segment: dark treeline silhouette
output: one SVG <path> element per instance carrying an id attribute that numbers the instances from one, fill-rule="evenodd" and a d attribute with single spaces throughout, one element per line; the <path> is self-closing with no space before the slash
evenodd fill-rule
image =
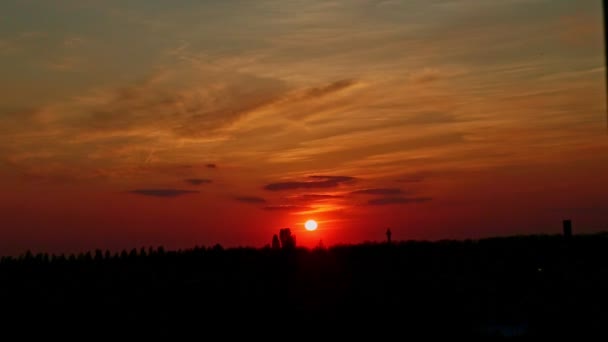
<path id="1" fill-rule="evenodd" d="M 61 330 L 79 328 L 97 331 L 131 330 L 170 334 L 174 331 L 207 332 L 218 331 L 227 324 L 233 328 L 219 331 L 228 334 L 240 330 L 235 327 L 254 326 L 266 335 L 284 327 L 294 331 L 356 333 L 363 331 L 392 334 L 433 336 L 522 335 L 556 337 L 607 334 L 608 320 L 608 234 L 578 235 L 567 239 L 562 236 L 526 236 L 463 241 L 368 243 L 309 249 L 297 248 L 290 232 L 285 231 L 273 238 L 273 244 L 263 248 L 223 248 L 219 245 L 166 252 L 162 247 L 134 249 L 117 253 L 99 250 L 70 256 L 26 253 L 19 257 L 2 257 L 0 264 L 0 296 L 2 329 L 25 323 L 30 326 L 49 325 Z"/>

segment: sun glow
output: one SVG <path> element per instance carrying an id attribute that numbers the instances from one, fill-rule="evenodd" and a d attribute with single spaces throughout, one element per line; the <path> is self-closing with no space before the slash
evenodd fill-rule
<path id="1" fill-rule="evenodd" d="M 306 230 L 311 231 L 313 231 L 317 229 L 318 225 L 316 221 L 314 220 L 307 220 L 304 225 Z"/>

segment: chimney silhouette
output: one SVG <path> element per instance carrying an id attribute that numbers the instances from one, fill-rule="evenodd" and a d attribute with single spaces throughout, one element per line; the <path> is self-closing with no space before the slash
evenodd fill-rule
<path id="1" fill-rule="evenodd" d="M 563 234 L 565 238 L 571 238 L 572 234 L 572 224 L 571 220 L 563 220 Z"/>

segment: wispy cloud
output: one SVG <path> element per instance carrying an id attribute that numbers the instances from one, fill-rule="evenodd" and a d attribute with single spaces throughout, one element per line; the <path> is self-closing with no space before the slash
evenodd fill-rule
<path id="1" fill-rule="evenodd" d="M 45 64 L 49 67 L 48 68 L 58 71 L 77 71 L 83 67 L 83 61 L 79 58 L 71 56 L 65 56 L 55 60 L 49 61 Z"/>
<path id="2" fill-rule="evenodd" d="M 152 78 L 141 83 L 99 93 L 81 100 L 77 110 L 86 114 L 87 120 L 81 122 L 82 128 L 111 131 L 147 128 L 168 133 L 179 137 L 190 138 L 212 133 L 216 130 L 229 125 L 252 112 L 276 101 L 285 92 L 281 82 L 276 80 L 248 78 L 244 83 L 231 82 L 220 86 L 213 85 L 176 89 L 168 88 L 162 82 L 162 74 L 160 80 Z"/>
<path id="3" fill-rule="evenodd" d="M 323 97 L 330 94 L 335 93 L 350 87 L 356 84 L 356 80 L 348 79 L 336 81 L 325 86 L 308 89 L 304 92 L 302 98 L 306 99 L 317 98 Z"/>
<path id="4" fill-rule="evenodd" d="M 63 44 L 65 47 L 72 48 L 73 48 L 79 47 L 88 41 L 84 38 L 79 36 L 69 36 L 71 37 L 67 37 L 63 40 Z"/>
<path id="5" fill-rule="evenodd" d="M 562 16 L 555 22 L 555 30 L 560 33 L 560 37 L 563 42 L 578 48 L 590 45 L 597 45 L 602 43 L 602 22 L 600 19 L 600 14 L 592 14 L 584 12 L 574 12 Z"/>
<path id="6" fill-rule="evenodd" d="M 441 75 L 439 71 L 439 70 L 432 68 L 428 68 L 428 67 L 411 73 L 409 77 L 412 82 L 419 83 L 419 84 L 424 83 L 429 83 L 435 81 L 439 79 Z"/>
<path id="7" fill-rule="evenodd" d="M 47 36 L 47 33 L 39 31 L 24 31 L 12 36 L 0 38 L 0 55 L 5 54 L 10 54 L 24 52 L 29 50 Z"/>
<path id="8" fill-rule="evenodd" d="M 431 174 L 430 172 L 426 171 L 419 171 L 421 172 L 417 172 L 409 174 L 404 175 L 400 177 L 396 180 L 396 182 L 405 183 L 418 183 L 423 181 L 428 178 Z"/>

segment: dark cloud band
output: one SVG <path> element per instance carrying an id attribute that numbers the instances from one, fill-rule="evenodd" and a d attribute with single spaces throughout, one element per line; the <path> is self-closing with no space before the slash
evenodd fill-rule
<path id="1" fill-rule="evenodd" d="M 408 198 L 406 197 L 383 197 L 381 198 L 377 198 L 369 200 L 368 203 L 370 205 L 381 205 L 402 204 L 419 203 L 431 201 L 433 198 L 423 197 Z"/>
<path id="2" fill-rule="evenodd" d="M 264 198 L 253 196 L 241 196 L 239 197 L 235 197 L 235 200 L 242 202 L 249 203 L 266 203 L 266 201 Z"/>
<path id="3" fill-rule="evenodd" d="M 396 195 L 401 194 L 403 193 L 401 189 L 397 188 L 371 188 L 369 189 L 365 189 L 354 191 L 353 190 L 352 194 L 375 195 Z"/>
<path id="4" fill-rule="evenodd" d="M 264 210 L 275 211 L 291 211 L 306 210 L 310 210 L 311 208 L 307 206 L 293 205 L 270 205 L 264 207 Z"/>
<path id="5" fill-rule="evenodd" d="M 212 183 L 212 180 L 208 179 L 191 178 L 189 179 L 185 179 L 184 181 L 190 184 L 194 185 L 198 185 Z"/>
<path id="6" fill-rule="evenodd" d="M 199 193 L 199 191 L 186 190 L 178 189 L 138 189 L 129 191 L 130 193 L 139 195 L 155 197 L 159 197 L 170 198 L 179 196 L 183 195 Z"/>
<path id="7" fill-rule="evenodd" d="M 330 188 L 339 186 L 341 184 L 354 181 L 355 179 L 354 177 L 346 176 L 309 176 L 307 181 L 297 181 L 285 182 L 271 183 L 266 185 L 264 189 L 272 191 L 277 191 L 299 189 L 324 188 Z"/>

